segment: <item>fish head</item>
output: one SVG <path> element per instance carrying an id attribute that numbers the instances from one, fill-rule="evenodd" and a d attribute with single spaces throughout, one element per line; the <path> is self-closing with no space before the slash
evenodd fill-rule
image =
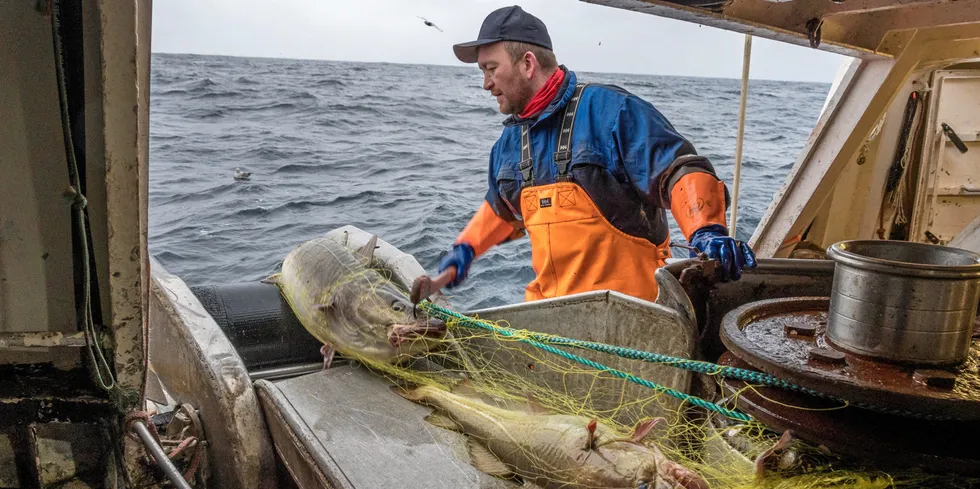
<path id="1" fill-rule="evenodd" d="M 622 474 L 625 483 L 622 487 L 636 489 L 658 489 L 663 486 L 659 483 L 661 478 L 659 471 L 658 457 L 644 446 L 633 442 L 623 441 L 614 441 L 598 448 L 598 450 L 604 459 L 610 461 L 615 467 L 614 473 Z"/>
<path id="2" fill-rule="evenodd" d="M 631 440 L 616 440 L 602 445 L 597 448 L 602 458 L 615 465 L 613 472 L 623 475 L 625 480 L 623 487 L 635 489 L 707 489 L 707 483 L 699 474 L 669 459 L 657 447 Z"/>
<path id="3" fill-rule="evenodd" d="M 413 306 L 406 295 L 389 283 L 379 283 L 367 290 L 341 289 L 335 296 L 339 301 L 350 305 L 350 310 L 344 313 L 346 321 L 352 331 L 349 336 L 360 336 L 358 343 L 376 350 L 373 356 L 392 361 L 403 356 L 417 354 L 434 349 L 446 335 L 447 329 L 445 322 L 425 315 L 416 315 L 413 310 Z"/>

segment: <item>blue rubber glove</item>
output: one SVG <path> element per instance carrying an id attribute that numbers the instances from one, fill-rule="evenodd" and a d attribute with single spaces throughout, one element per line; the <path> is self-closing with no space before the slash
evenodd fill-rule
<path id="1" fill-rule="evenodd" d="M 690 240 L 690 245 L 704 253 L 711 259 L 717 260 L 721 266 L 721 282 L 740 279 L 743 267 L 755 268 L 756 264 L 756 259 L 753 252 L 746 243 L 736 240 L 729 236 L 724 226 L 715 224 L 700 228 L 693 233 Z M 696 253 L 692 251 L 690 257 L 696 257 Z"/>
<path id="2" fill-rule="evenodd" d="M 447 288 L 453 288 L 460 285 L 466 278 L 468 274 L 470 266 L 474 258 L 474 249 L 469 245 L 464 243 L 454 245 L 453 249 L 441 260 L 437 273 L 441 273 L 451 266 L 455 266 L 457 271 L 454 280 L 447 285 Z"/>

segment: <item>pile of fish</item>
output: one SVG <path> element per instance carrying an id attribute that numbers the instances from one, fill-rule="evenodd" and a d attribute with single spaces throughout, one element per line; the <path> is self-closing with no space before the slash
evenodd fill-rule
<path id="1" fill-rule="evenodd" d="M 658 421 L 654 420 L 638 423 L 630 436 L 621 436 L 608 426 L 581 416 L 553 414 L 532 403 L 525 409 L 509 409 L 487 403 L 465 381 L 452 392 L 433 386 L 421 386 L 411 389 L 396 387 L 395 392 L 408 399 L 437 409 L 426 419 L 435 425 L 468 434 L 468 449 L 474 466 L 489 474 L 502 477 L 520 477 L 527 488 L 707 489 L 707 483 L 700 475 L 670 460 L 655 445 L 644 442 Z M 285 258 L 281 272 L 265 280 L 277 284 L 303 326 L 324 344 L 325 369 L 336 351 L 348 357 L 390 364 L 440 348 L 447 333 L 444 322 L 421 315 L 417 318 L 411 302 L 389 279 L 373 258 L 377 237 L 373 237 L 362 249 L 355 251 L 334 240 L 324 237 L 302 243 Z"/>

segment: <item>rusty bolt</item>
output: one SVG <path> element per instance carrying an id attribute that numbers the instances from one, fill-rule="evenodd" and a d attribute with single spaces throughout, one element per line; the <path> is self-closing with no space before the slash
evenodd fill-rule
<path id="1" fill-rule="evenodd" d="M 784 332 L 787 336 L 794 337 L 803 337 L 812 338 L 816 333 L 816 327 L 811 325 L 790 325 L 788 324 L 784 326 Z"/>
<path id="2" fill-rule="evenodd" d="M 920 369 L 913 372 L 913 380 L 931 387 L 946 389 L 952 389 L 955 385 L 956 379 L 956 375 L 950 372 L 942 370 Z"/>
<path id="3" fill-rule="evenodd" d="M 838 351 L 826 348 L 812 348 L 809 352 L 809 360 L 812 362 L 818 362 L 831 365 L 838 366 L 846 365 L 845 355 Z"/>

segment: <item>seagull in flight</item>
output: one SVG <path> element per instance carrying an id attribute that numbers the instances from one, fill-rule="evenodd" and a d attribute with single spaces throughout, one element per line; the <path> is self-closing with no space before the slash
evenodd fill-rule
<path id="1" fill-rule="evenodd" d="M 441 28 L 440 28 L 432 22 L 424 18 L 419 16 L 418 18 L 419 18 L 424 21 L 425 26 L 433 27 L 441 32 L 443 32 Z"/>

